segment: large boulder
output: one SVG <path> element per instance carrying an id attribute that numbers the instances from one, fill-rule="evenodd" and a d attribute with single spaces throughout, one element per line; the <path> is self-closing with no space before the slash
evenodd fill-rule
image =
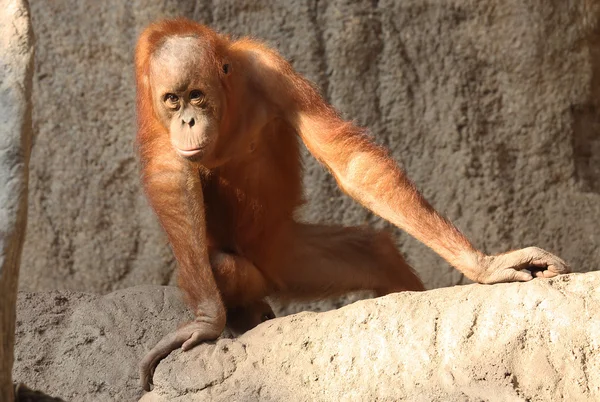
<path id="1" fill-rule="evenodd" d="M 30 19 L 28 3 L 24 0 L 0 0 L 0 401 L 11 401 L 13 397 L 12 371 L 16 305 L 19 270 L 27 220 L 28 168 L 32 135 L 31 104 L 31 93 L 33 70 L 34 39 Z"/>
<path id="2" fill-rule="evenodd" d="M 190 316 L 175 287 L 143 286 L 118 291 L 104 296 L 67 292 L 21 293 L 19 297 L 15 378 L 69 401 L 87 401 L 134 400 L 141 397 L 143 402 L 174 401 L 369 401 L 373 400 L 450 401 L 546 401 L 551 400 L 598 401 L 600 394 L 600 272 L 562 276 L 552 279 L 536 279 L 528 283 L 459 286 L 420 293 L 400 293 L 358 302 L 337 310 L 322 313 L 306 312 L 266 322 L 238 338 L 223 338 L 197 347 L 187 352 L 175 351 L 157 366 L 154 391 L 142 396 L 137 369 L 138 361 L 160 338 Z"/>
<path id="3" fill-rule="evenodd" d="M 103 292 L 143 283 L 170 284 L 174 265 L 167 243 L 141 192 L 133 146 L 134 120 L 133 49 L 138 34 L 148 22 L 161 17 L 183 15 L 235 35 L 249 34 L 267 41 L 292 61 L 295 67 L 319 85 L 324 95 L 348 118 L 370 127 L 378 143 L 386 144 L 433 205 L 452 219 L 477 246 L 491 253 L 534 244 L 561 255 L 578 271 L 587 271 L 600 264 L 597 223 L 600 219 L 600 114 L 596 105 L 600 88 L 599 1 L 519 0 L 493 1 L 349 0 L 270 2 L 266 1 L 124 0 L 56 0 L 32 2 L 32 16 L 38 37 L 34 91 L 35 146 L 32 156 L 30 214 L 21 285 L 22 290 L 67 289 Z M 307 155 L 305 180 L 310 201 L 303 213 L 306 220 L 382 226 L 386 224 L 340 193 L 331 176 Z M 399 246 L 430 288 L 466 283 L 463 277 L 420 243 L 396 230 Z"/>

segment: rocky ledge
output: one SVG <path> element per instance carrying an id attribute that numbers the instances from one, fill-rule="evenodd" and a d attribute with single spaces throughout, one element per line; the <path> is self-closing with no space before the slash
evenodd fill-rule
<path id="1" fill-rule="evenodd" d="M 137 364 L 142 355 L 163 335 L 189 316 L 176 288 L 156 286 L 135 287 L 102 296 L 69 292 L 23 293 L 19 294 L 15 380 L 67 400 L 107 400 L 180 401 L 210 400 L 313 401 L 351 400 L 474 401 L 600 400 L 600 271 L 524 283 L 458 286 L 419 293 L 399 293 L 376 299 L 359 301 L 337 310 L 320 313 L 305 312 L 268 321 L 236 339 L 224 338 L 186 352 L 176 351 L 158 365 L 153 392 L 143 395 L 138 384 Z"/>

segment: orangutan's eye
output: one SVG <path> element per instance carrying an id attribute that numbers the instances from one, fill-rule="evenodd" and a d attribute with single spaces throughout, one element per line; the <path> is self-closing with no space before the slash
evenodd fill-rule
<path id="1" fill-rule="evenodd" d="M 164 102 L 168 108 L 175 109 L 180 106 L 179 105 L 179 99 L 177 95 L 170 93 L 166 93 L 163 98 Z"/>
<path id="2" fill-rule="evenodd" d="M 206 102 L 206 97 L 202 91 L 198 90 L 192 90 L 189 95 L 191 103 L 197 106 L 204 106 Z"/>

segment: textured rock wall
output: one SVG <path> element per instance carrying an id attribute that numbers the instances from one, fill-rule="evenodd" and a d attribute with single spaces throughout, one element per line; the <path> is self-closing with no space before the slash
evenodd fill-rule
<path id="1" fill-rule="evenodd" d="M 197 347 L 188 352 L 175 351 L 159 364 L 154 378 L 156 386 L 142 401 L 387 401 L 392 400 L 425 401 L 598 401 L 600 395 L 600 272 L 592 272 L 530 282 L 489 286 L 476 284 L 416 293 L 399 293 L 372 300 L 361 301 L 340 309 L 324 313 L 303 313 L 266 322 L 236 339 L 223 338 Z M 68 401 L 132 401 L 142 396 L 137 369 L 138 360 L 167 332 L 171 331 L 188 313 L 174 287 L 140 286 L 111 293 L 103 296 L 64 291 L 19 294 L 15 378 Z"/>
<path id="2" fill-rule="evenodd" d="M 0 401 L 12 401 L 13 395 L 12 376 L 16 305 L 20 262 L 25 234 L 27 215 L 28 166 L 31 146 L 32 129 L 31 112 L 31 91 L 33 71 L 33 37 L 27 0 L 0 0 Z"/>
<path id="3" fill-rule="evenodd" d="M 184 15 L 235 35 L 252 34 L 276 47 L 321 88 L 324 94 L 346 116 L 370 127 L 378 142 L 387 145 L 434 206 L 449 216 L 479 247 L 490 253 L 534 244 L 561 255 L 577 270 L 584 271 L 599 266 L 600 176 L 600 115 L 597 104 L 600 92 L 599 1 L 553 0 L 449 0 L 430 2 L 419 0 L 341 1 L 242 1 L 142 0 L 128 1 L 32 0 L 32 17 L 38 36 L 34 90 L 35 147 L 32 156 L 30 215 L 21 286 L 24 290 L 61 288 L 103 292 L 142 283 L 168 284 L 174 264 L 166 242 L 140 191 L 132 143 L 134 135 L 134 103 L 132 51 L 138 33 L 153 18 Z M 338 191 L 332 178 L 311 158 L 307 158 L 305 178 L 310 202 L 304 213 L 310 221 L 385 224 Z M 430 288 L 465 282 L 464 278 L 418 242 L 397 231 L 398 243 Z"/>

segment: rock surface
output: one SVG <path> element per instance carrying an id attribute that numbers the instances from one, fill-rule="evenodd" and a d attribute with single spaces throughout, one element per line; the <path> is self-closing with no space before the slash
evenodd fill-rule
<path id="1" fill-rule="evenodd" d="M 130 401 L 138 398 L 143 394 L 139 382 L 137 365 L 143 354 L 167 332 L 189 317 L 175 287 L 142 286 L 114 292 L 104 296 L 65 291 L 55 291 L 19 294 L 14 376 L 16 380 L 25 382 L 32 388 L 45 390 L 48 394 L 69 401 Z"/>
<path id="2" fill-rule="evenodd" d="M 142 402 L 207 400 L 222 401 L 335 401 L 382 400 L 440 401 L 545 401 L 549 400 L 596 401 L 600 395 L 600 271 L 526 283 L 492 285 L 468 285 L 417 293 L 399 293 L 376 299 L 361 301 L 334 311 L 319 313 L 306 312 L 266 322 L 236 339 L 223 338 L 185 352 L 176 351 L 159 364 L 155 377 L 155 389 L 142 397 Z M 69 292 L 21 293 L 19 297 L 15 378 L 69 401 L 134 400 L 142 395 L 137 376 L 137 361 L 158 339 L 188 315 L 174 287 L 141 286 L 101 296 Z"/>
<path id="3" fill-rule="evenodd" d="M 31 93 L 33 70 L 34 37 L 32 32 L 28 4 L 23 0 L 0 0 L 0 401 L 9 401 L 13 399 L 12 371 L 16 304 L 20 264 L 27 220 L 28 168 L 31 146 L 32 131 L 31 108 Z"/>
<path id="4" fill-rule="evenodd" d="M 146 283 L 168 284 L 174 266 L 166 241 L 140 191 L 133 149 L 134 127 L 133 47 L 140 30 L 153 19 L 181 14 L 235 35 L 249 34 L 267 41 L 292 61 L 295 67 L 322 87 L 322 92 L 345 116 L 371 128 L 378 142 L 387 145 L 434 206 L 449 216 L 480 247 L 490 253 L 534 244 L 559 254 L 577 270 L 586 271 L 600 264 L 598 225 L 600 218 L 600 118 L 597 102 L 600 96 L 599 0 L 578 1 L 548 0 L 473 1 L 371 0 L 286 1 L 106 0 L 32 0 L 32 16 L 38 38 L 34 91 L 35 145 L 32 156 L 30 215 L 21 286 L 23 290 L 67 289 L 100 292 Z M 307 196 L 311 200 L 303 214 L 309 221 L 386 225 L 345 196 L 341 196 L 330 175 L 307 156 L 306 171 Z M 418 242 L 398 231 L 398 243 L 429 288 L 465 283 L 465 279 Z"/>

